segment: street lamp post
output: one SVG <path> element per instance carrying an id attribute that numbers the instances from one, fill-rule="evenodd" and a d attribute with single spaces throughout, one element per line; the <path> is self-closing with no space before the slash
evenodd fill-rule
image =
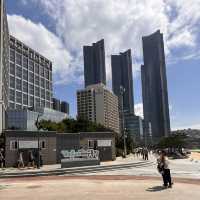
<path id="1" fill-rule="evenodd" d="M 124 157 L 126 158 L 127 153 L 126 142 L 126 131 L 125 127 L 124 112 L 124 104 L 123 106 L 124 102 L 124 98 L 125 88 L 122 86 L 120 86 L 121 101 L 121 111 L 122 125 L 123 142 L 124 150 Z"/>

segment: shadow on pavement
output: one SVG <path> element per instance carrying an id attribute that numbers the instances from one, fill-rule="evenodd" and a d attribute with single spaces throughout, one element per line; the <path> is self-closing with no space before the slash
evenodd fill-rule
<path id="1" fill-rule="evenodd" d="M 165 187 L 161 186 L 156 186 L 146 189 L 146 191 L 151 192 L 157 192 L 167 189 Z"/>

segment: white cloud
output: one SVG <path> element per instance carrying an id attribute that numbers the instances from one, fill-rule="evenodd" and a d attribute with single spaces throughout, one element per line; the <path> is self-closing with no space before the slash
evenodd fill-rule
<path id="1" fill-rule="evenodd" d="M 135 111 L 135 115 L 139 116 L 143 118 L 144 117 L 143 114 L 143 104 L 142 103 L 138 103 L 137 105 L 136 103 L 134 107 Z"/>
<path id="2" fill-rule="evenodd" d="M 40 23 L 37 24 L 32 22 L 32 21 L 21 16 L 15 15 L 8 15 L 8 19 L 10 31 L 13 35 L 19 39 L 32 48 L 39 52 L 47 58 L 53 62 L 53 69 L 54 75 L 56 82 L 61 83 L 68 83 L 72 81 L 78 81 L 82 78 L 81 76 L 79 64 L 75 63 L 79 60 L 74 60 L 70 53 L 64 46 L 60 38 L 48 30 Z"/>
<path id="3" fill-rule="evenodd" d="M 29 0 L 41 7 L 48 17 L 55 22 L 57 35 L 64 41 L 64 46 L 67 51 L 75 53 L 72 59 L 71 65 L 78 64 L 80 65 L 78 71 L 83 71 L 82 56 L 82 46 L 89 44 L 103 38 L 105 39 L 105 43 L 107 59 L 107 74 L 109 79 L 111 78 L 110 59 L 110 55 L 131 48 L 133 55 L 133 73 L 136 74 L 140 68 L 140 60 L 142 60 L 142 43 L 141 38 L 143 35 L 147 35 L 159 29 L 164 33 L 165 43 L 165 51 L 170 60 L 173 60 L 174 54 L 170 52 L 177 48 L 187 47 L 183 53 L 189 55 L 193 55 L 198 47 L 197 42 L 199 31 L 197 24 L 200 20 L 200 0 L 125 0 L 54 0 Z M 76 67 L 72 67 L 72 71 L 77 69 Z"/>

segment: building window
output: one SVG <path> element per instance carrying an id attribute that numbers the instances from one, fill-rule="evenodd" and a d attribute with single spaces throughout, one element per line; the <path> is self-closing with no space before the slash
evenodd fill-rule
<path id="1" fill-rule="evenodd" d="M 12 101 L 15 101 L 15 90 L 10 89 L 10 94 L 9 92 L 10 97 L 8 98 Z"/>
<path id="2" fill-rule="evenodd" d="M 34 72 L 34 62 L 33 61 L 29 61 L 29 70 L 32 72 Z"/>
<path id="3" fill-rule="evenodd" d="M 15 78 L 11 76 L 10 77 L 10 86 L 11 88 L 15 88 Z"/>
<path id="4" fill-rule="evenodd" d="M 35 87 L 35 96 L 39 97 L 40 96 L 40 92 L 39 87 Z"/>
<path id="5" fill-rule="evenodd" d="M 34 77 L 33 73 L 29 72 L 29 82 L 34 83 Z"/>
<path id="6" fill-rule="evenodd" d="M 44 76 L 44 67 L 42 66 L 40 66 L 40 74 L 43 78 Z"/>
<path id="7" fill-rule="evenodd" d="M 45 78 L 49 80 L 49 73 L 48 69 L 45 69 Z"/>
<path id="8" fill-rule="evenodd" d="M 48 89 L 50 89 L 49 82 L 50 81 L 46 80 L 46 89 L 50 90 Z"/>
<path id="9" fill-rule="evenodd" d="M 23 67 L 27 69 L 28 69 L 28 58 L 24 57 L 23 58 Z"/>
<path id="10" fill-rule="evenodd" d="M 35 105 L 36 107 L 40 107 L 40 100 L 41 99 L 37 98 L 35 100 Z"/>
<path id="11" fill-rule="evenodd" d="M 43 89 L 41 89 L 41 98 L 45 99 L 45 90 Z"/>
<path id="12" fill-rule="evenodd" d="M 30 107 L 34 107 L 34 99 L 31 95 L 29 98 L 29 105 Z"/>
<path id="13" fill-rule="evenodd" d="M 10 74 L 15 75 L 15 65 L 12 63 L 10 63 Z"/>
<path id="14" fill-rule="evenodd" d="M 29 94 L 34 95 L 34 86 L 30 84 L 29 85 Z"/>
<path id="15" fill-rule="evenodd" d="M 13 140 L 11 141 L 10 142 L 10 150 L 17 150 L 18 148 L 18 141 L 17 140 Z"/>
<path id="16" fill-rule="evenodd" d="M 50 92 L 46 91 L 46 98 L 49 102 L 50 100 Z"/>
<path id="17" fill-rule="evenodd" d="M 15 51 L 14 50 L 10 50 L 10 60 L 13 62 L 15 62 Z"/>
<path id="18" fill-rule="evenodd" d="M 45 106 L 45 100 L 41 100 L 41 107 L 44 108 Z"/>
<path id="19" fill-rule="evenodd" d="M 16 79 L 16 89 L 18 90 L 22 90 L 22 81 L 20 79 Z"/>
<path id="20" fill-rule="evenodd" d="M 22 93 L 17 91 L 16 92 L 16 102 L 21 104 L 22 102 Z"/>
<path id="21" fill-rule="evenodd" d="M 50 81 L 49 86 L 51 91 L 53 88 L 52 87 L 52 83 Z"/>
<path id="22" fill-rule="evenodd" d="M 42 77 L 41 82 L 41 87 L 44 88 L 45 88 L 45 81 Z"/>
<path id="23" fill-rule="evenodd" d="M 19 66 L 17 66 L 16 69 L 16 76 L 20 78 L 22 78 L 22 68 Z"/>
<path id="24" fill-rule="evenodd" d="M 50 81 L 52 81 L 52 72 L 50 72 Z"/>
<path id="25" fill-rule="evenodd" d="M 35 76 L 35 85 L 39 86 L 39 76 Z"/>
<path id="26" fill-rule="evenodd" d="M 20 65 L 21 67 L 22 65 L 22 56 L 21 55 L 17 53 L 16 56 L 16 64 Z"/>
<path id="27" fill-rule="evenodd" d="M 24 69 L 23 70 L 23 79 L 27 81 L 28 81 L 28 71 Z"/>
<path id="28" fill-rule="evenodd" d="M 28 95 L 27 94 L 23 94 L 23 103 L 24 105 L 28 105 Z"/>
<path id="29" fill-rule="evenodd" d="M 39 74 L 39 65 L 37 63 L 35 66 L 35 73 L 38 74 Z"/>
<path id="30" fill-rule="evenodd" d="M 23 82 L 23 92 L 28 93 L 28 83 L 24 81 Z"/>

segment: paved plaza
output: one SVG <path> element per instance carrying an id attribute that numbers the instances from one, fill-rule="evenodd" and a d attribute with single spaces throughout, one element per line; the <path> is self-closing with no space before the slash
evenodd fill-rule
<path id="1" fill-rule="evenodd" d="M 28 199 L 33 200 L 38 200 L 42 199 L 47 200 L 67 200 L 65 199 L 75 200 L 84 199 L 82 200 L 121 199 L 127 200 L 132 199 L 141 200 L 145 199 L 152 200 L 174 200 L 195 200 L 200 198 L 200 161 L 194 158 L 174 160 L 170 160 L 170 163 L 174 185 L 172 189 L 164 189 L 162 186 L 162 181 L 160 175 L 157 171 L 156 166 L 156 158 L 152 155 L 149 161 L 145 161 L 140 158 L 129 156 L 125 159 L 119 158 L 115 161 L 111 162 L 104 162 L 99 166 L 80 167 L 78 168 L 60 169 L 60 165 L 53 165 L 45 166 L 40 169 L 27 169 L 20 170 L 12 168 L 0 171 L 0 200 L 24 200 Z"/>
<path id="2" fill-rule="evenodd" d="M 161 177 L 157 170 L 156 165 L 156 159 L 154 156 L 150 156 L 150 161 L 145 161 L 140 158 L 134 157 L 132 154 L 125 159 L 119 158 L 115 161 L 106 162 L 102 162 L 100 166 L 96 166 L 82 167 L 73 168 L 61 169 L 60 165 L 54 165 L 44 166 L 40 169 L 27 169 L 27 168 L 19 170 L 17 169 L 11 168 L 4 170 L 0 170 L 0 178 L 10 177 L 17 176 L 37 176 L 42 175 L 40 176 L 51 175 L 67 176 L 71 175 L 73 176 L 88 175 L 127 175 L 142 176 Z M 200 160 L 191 158 L 187 159 L 182 159 L 170 160 L 170 164 L 171 172 L 173 177 L 184 178 L 200 179 Z"/>
<path id="3" fill-rule="evenodd" d="M 200 185 L 197 183 L 182 183 L 177 181 L 172 189 L 164 189 L 160 180 L 149 179 L 145 180 L 131 179 L 130 181 L 128 177 L 124 178 L 117 177 L 111 176 L 108 181 L 105 177 L 89 179 L 85 178 L 78 178 L 74 179 L 69 177 L 65 179 L 64 177 L 55 178 L 55 181 L 53 178 L 47 179 L 38 177 L 32 180 L 28 179 L 12 180 L 0 180 L 0 200 L 24 200 L 28 199 L 33 200 L 41 200 L 39 199 L 48 200 L 81 200 L 79 199 L 88 200 L 108 200 L 112 199 L 119 200 L 134 200 L 132 199 L 138 200 L 142 199 L 155 200 L 199 200 L 200 192 Z"/>

